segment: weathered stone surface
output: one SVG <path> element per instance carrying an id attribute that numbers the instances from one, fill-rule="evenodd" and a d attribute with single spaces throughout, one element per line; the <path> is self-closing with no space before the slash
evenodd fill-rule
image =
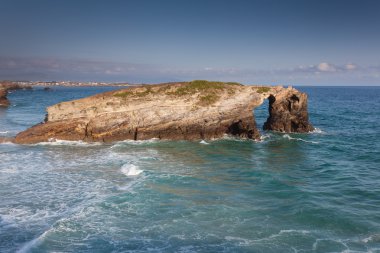
<path id="1" fill-rule="evenodd" d="M 75 140 L 109 142 L 129 139 L 134 140 L 144 140 L 154 138 L 174 140 L 194 140 L 219 138 L 226 134 L 243 138 L 256 139 L 260 137 L 253 114 L 253 109 L 261 104 L 270 94 L 275 97 L 286 89 L 279 87 L 267 87 L 263 89 L 258 87 L 216 82 L 195 81 L 187 83 L 176 83 L 136 87 L 116 91 L 108 92 L 77 100 L 60 103 L 47 108 L 47 113 L 46 121 L 18 134 L 14 141 L 18 143 L 33 143 L 45 141 L 52 139 Z"/>
<path id="2" fill-rule="evenodd" d="M 289 88 L 283 90 L 279 92 L 275 95 L 271 94 L 268 99 L 269 99 L 269 116 L 267 120 L 264 125 L 264 130 L 270 130 L 289 133 L 294 132 L 303 133 L 312 131 L 314 128 L 309 122 L 307 109 L 308 101 L 307 94 L 299 92 L 299 91 L 293 88 Z"/>
<path id="3" fill-rule="evenodd" d="M 12 143 L 14 141 L 14 137 L 6 137 L 0 136 L 0 143 Z"/>
<path id="4" fill-rule="evenodd" d="M 9 106 L 9 102 L 6 96 L 7 96 L 7 90 L 4 88 L 0 86 L 0 106 L 4 107 Z"/>

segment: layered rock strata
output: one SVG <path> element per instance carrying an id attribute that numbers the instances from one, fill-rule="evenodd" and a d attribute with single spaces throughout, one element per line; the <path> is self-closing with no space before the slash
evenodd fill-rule
<path id="1" fill-rule="evenodd" d="M 17 143 L 34 143 L 48 141 L 52 139 L 75 140 L 80 140 L 88 142 L 110 142 L 124 140 L 143 140 L 155 138 L 173 140 L 191 140 L 219 138 L 226 134 L 249 139 L 258 139 L 260 135 L 254 119 L 253 109 L 263 103 L 264 99 L 272 96 L 281 100 L 294 95 L 301 98 L 303 93 L 291 88 L 245 86 L 235 83 L 229 83 L 198 81 L 189 82 L 142 86 L 108 92 L 77 100 L 60 103 L 47 108 L 47 116 L 44 122 L 18 134 L 13 141 Z M 276 125 L 270 125 L 267 129 L 279 130 Z M 297 131 L 302 128 L 286 128 L 285 130 Z M 294 105 L 294 109 L 305 104 Z M 299 122 L 305 123 L 302 117 Z M 298 114 L 292 114 L 295 118 Z M 280 119 L 274 116 L 274 120 Z"/>

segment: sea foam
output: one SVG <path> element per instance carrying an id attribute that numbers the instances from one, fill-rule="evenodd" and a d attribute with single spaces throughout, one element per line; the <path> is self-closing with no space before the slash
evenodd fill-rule
<path id="1" fill-rule="evenodd" d="M 97 142 L 90 142 L 76 141 L 72 141 L 56 139 L 49 139 L 48 142 L 40 142 L 35 144 L 31 144 L 33 147 L 33 145 L 42 146 L 89 146 L 100 145 L 103 143 Z"/>
<path id="2" fill-rule="evenodd" d="M 327 133 L 319 128 L 315 128 L 314 130 L 309 133 L 316 134 L 325 134 Z"/>
<path id="3" fill-rule="evenodd" d="M 121 168 L 121 172 L 125 175 L 129 177 L 137 176 L 143 172 L 143 170 L 140 170 L 138 166 L 131 164 L 124 164 Z"/>
<path id="4" fill-rule="evenodd" d="M 319 144 L 319 142 L 313 141 L 303 140 L 305 139 L 300 138 L 296 138 L 292 137 L 288 134 L 284 134 L 283 137 L 284 138 L 289 140 L 293 140 L 300 141 L 308 143 Z"/>

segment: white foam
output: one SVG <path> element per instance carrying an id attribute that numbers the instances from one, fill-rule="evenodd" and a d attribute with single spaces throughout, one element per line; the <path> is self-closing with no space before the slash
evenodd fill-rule
<path id="1" fill-rule="evenodd" d="M 288 230 L 280 230 L 279 234 L 292 233 L 308 234 L 311 232 L 307 230 L 294 230 L 290 229 Z"/>
<path id="2" fill-rule="evenodd" d="M 18 145 L 14 143 L 9 141 L 5 141 L 7 142 L 0 142 L 0 145 L 11 145 L 15 146 Z"/>
<path id="3" fill-rule="evenodd" d="M 164 141 L 157 138 L 151 138 L 153 139 L 145 140 L 125 140 L 116 142 L 111 148 L 115 148 L 124 146 L 125 145 L 141 145 L 146 144 L 155 143 L 159 141 L 163 142 L 161 141 Z"/>
<path id="4" fill-rule="evenodd" d="M 140 170 L 139 167 L 133 164 L 124 164 L 121 168 L 121 172 L 125 175 L 129 177 L 132 177 L 137 176 L 143 172 L 143 170 Z"/>
<path id="5" fill-rule="evenodd" d="M 201 140 L 199 143 L 202 144 L 207 145 L 211 144 L 205 141 L 206 140 Z"/>
<path id="6" fill-rule="evenodd" d="M 33 147 L 33 145 L 50 146 L 89 146 L 100 145 L 103 143 L 97 142 L 90 142 L 78 141 L 74 141 L 55 139 L 52 138 L 47 141 L 49 142 L 40 142 L 35 144 L 31 144 Z"/>
<path id="7" fill-rule="evenodd" d="M 315 128 L 314 130 L 309 133 L 322 134 L 323 134 L 327 133 L 319 128 Z"/>
<path id="8" fill-rule="evenodd" d="M 227 134 L 225 134 L 220 138 L 216 138 L 212 140 L 227 140 L 239 142 L 243 142 L 247 141 L 247 139 L 241 138 Z"/>
<path id="9" fill-rule="evenodd" d="M 260 140 L 263 140 L 271 138 L 271 135 L 269 134 L 264 134 L 260 136 Z"/>
<path id="10" fill-rule="evenodd" d="M 260 138 L 255 140 L 255 142 L 261 143 L 265 141 L 266 139 L 270 139 L 271 137 L 271 135 L 269 134 L 263 134 L 265 135 L 260 135 Z"/>
<path id="11" fill-rule="evenodd" d="M 5 134 L 9 133 L 9 131 L 0 131 L 0 134 Z"/>
<path id="12" fill-rule="evenodd" d="M 271 241 L 276 238 L 279 237 L 280 237 L 284 234 L 300 234 L 304 235 L 309 234 L 312 232 L 305 230 L 280 230 L 280 232 L 275 234 L 273 234 L 267 237 L 256 239 L 250 239 L 238 237 L 230 236 L 226 236 L 225 239 L 229 241 L 237 241 L 240 245 L 244 245 L 246 246 L 255 244 L 260 242 Z"/>
<path id="13" fill-rule="evenodd" d="M 377 242 L 379 241 L 380 243 L 380 234 L 374 234 L 376 235 L 372 235 L 366 238 L 362 239 L 362 242 L 366 243 L 371 242 Z"/>
<path id="14" fill-rule="evenodd" d="M 308 143 L 319 144 L 319 142 L 313 141 L 303 140 L 305 139 L 300 138 L 296 138 L 292 137 L 288 134 L 284 134 L 283 137 L 284 138 L 288 139 L 289 140 L 293 140 L 300 141 Z"/>

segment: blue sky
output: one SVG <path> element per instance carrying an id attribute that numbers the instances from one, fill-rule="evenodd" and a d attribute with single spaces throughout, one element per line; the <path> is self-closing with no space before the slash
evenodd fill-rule
<path id="1" fill-rule="evenodd" d="M 380 85 L 380 1 L 372 0 L 353 1 L 349 0 L 288 0 L 236 1 L 212 0 L 150 0 L 126 1 L 64 0 L 1 0 L 0 31 L 0 79 L 23 80 L 64 80 L 148 83 L 201 79 L 236 81 L 248 84 L 340 85 Z"/>

